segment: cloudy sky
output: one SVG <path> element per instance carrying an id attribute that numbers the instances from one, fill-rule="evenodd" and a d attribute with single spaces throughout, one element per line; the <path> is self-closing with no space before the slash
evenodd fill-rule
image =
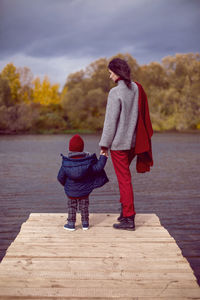
<path id="1" fill-rule="evenodd" d="M 52 83 L 56 82 L 63 86 L 68 74 L 83 69 L 89 64 L 99 58 L 104 57 L 108 58 L 119 53 L 129 53 L 136 59 L 139 64 L 147 64 L 153 61 L 160 62 L 163 57 L 177 53 L 200 52 L 200 0 L 0 0 L 0 72 L 8 62 L 13 62 L 16 67 L 29 67 L 35 76 L 41 76 L 48 75 Z"/>

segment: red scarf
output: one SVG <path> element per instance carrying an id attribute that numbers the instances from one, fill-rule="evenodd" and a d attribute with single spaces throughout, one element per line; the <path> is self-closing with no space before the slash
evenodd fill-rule
<path id="1" fill-rule="evenodd" d="M 119 77 L 115 80 L 115 84 L 116 83 L 121 80 L 123 80 L 123 79 Z"/>
<path id="2" fill-rule="evenodd" d="M 143 173 L 149 171 L 150 171 L 150 167 L 153 166 L 152 148 L 151 145 L 151 138 L 153 134 L 152 124 L 151 123 L 148 104 L 147 97 L 142 85 L 137 82 L 134 82 L 137 84 L 139 91 L 138 113 L 138 118 L 136 130 L 136 137 L 135 152 L 137 156 L 136 169 L 138 173 Z"/>

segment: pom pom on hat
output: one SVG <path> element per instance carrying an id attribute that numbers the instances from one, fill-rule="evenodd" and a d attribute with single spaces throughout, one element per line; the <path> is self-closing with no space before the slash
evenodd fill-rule
<path id="1" fill-rule="evenodd" d="M 82 152 L 84 148 L 84 142 L 82 138 L 77 134 L 75 135 L 70 139 L 69 146 L 69 151 L 76 152 Z"/>

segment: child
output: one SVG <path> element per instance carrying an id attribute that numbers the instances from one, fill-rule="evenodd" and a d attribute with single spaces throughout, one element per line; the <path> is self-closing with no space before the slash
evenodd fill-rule
<path id="1" fill-rule="evenodd" d="M 81 217 L 82 225 L 83 230 L 87 230 L 89 226 L 89 195 L 93 189 L 103 186 L 104 184 L 108 182 L 108 179 L 104 169 L 107 159 L 107 155 L 100 155 L 99 161 L 97 158 L 95 153 L 91 154 L 87 152 L 83 152 L 84 148 L 84 142 L 82 138 L 77 134 L 70 139 L 69 145 L 69 152 L 67 157 L 61 154 L 62 158 L 62 165 L 59 171 L 57 178 L 60 183 L 64 186 L 65 192 L 68 198 L 68 223 L 64 225 L 64 229 L 72 231 L 75 230 L 76 214 L 78 206 L 81 213 Z"/>

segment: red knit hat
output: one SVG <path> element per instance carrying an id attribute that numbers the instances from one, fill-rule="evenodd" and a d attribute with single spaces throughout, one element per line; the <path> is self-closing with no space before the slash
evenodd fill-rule
<path id="1" fill-rule="evenodd" d="M 77 134 L 75 135 L 70 139 L 69 146 L 69 151 L 78 152 L 82 152 L 84 148 L 84 142 L 82 138 Z"/>

